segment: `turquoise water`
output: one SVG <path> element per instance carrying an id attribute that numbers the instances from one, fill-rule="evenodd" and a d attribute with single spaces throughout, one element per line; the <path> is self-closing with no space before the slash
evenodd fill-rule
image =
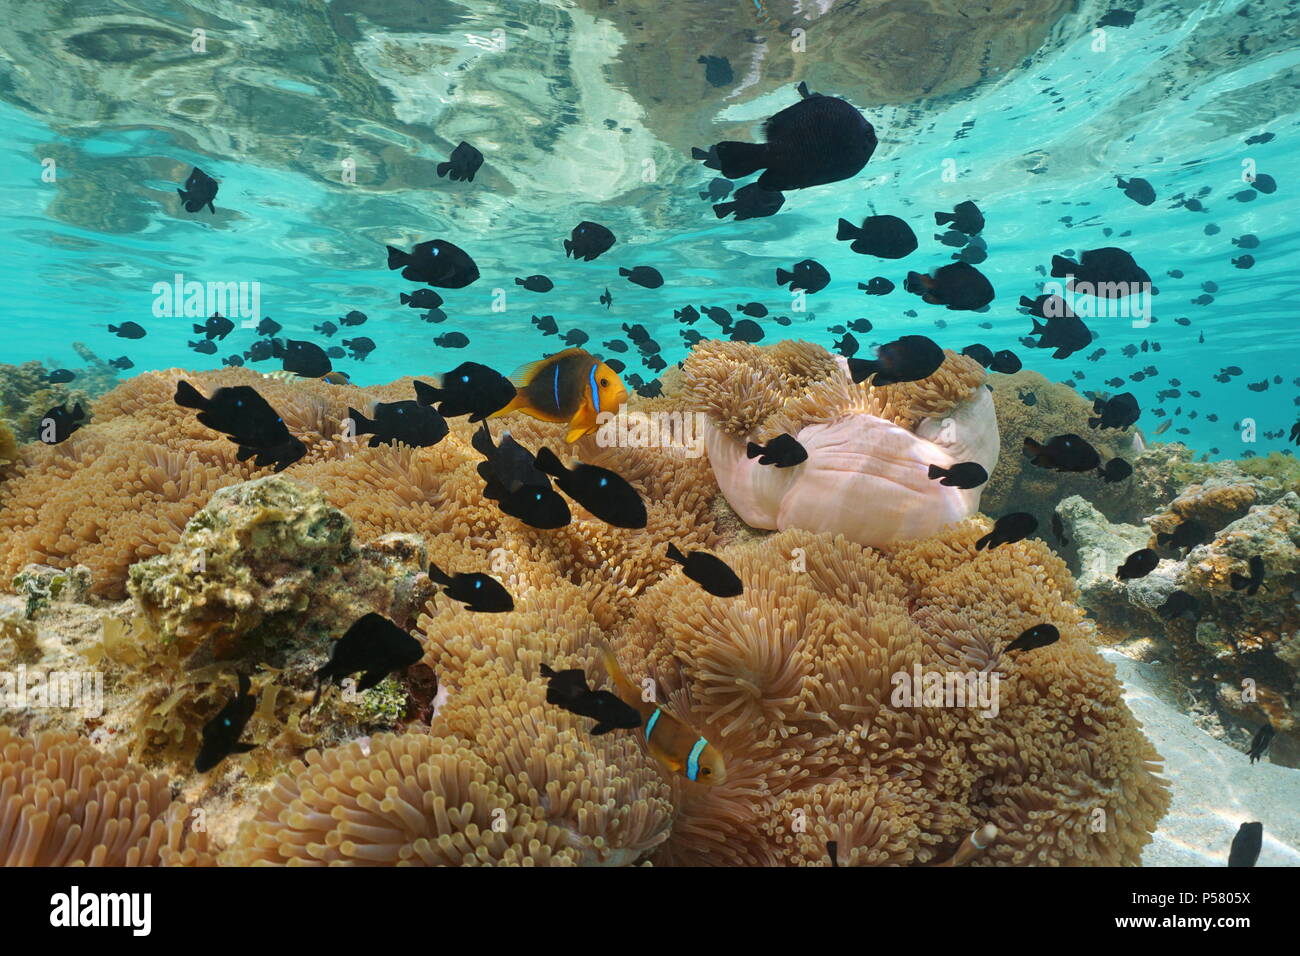
<path id="1" fill-rule="evenodd" d="M 0 213 L 4 221 L 2 361 L 81 367 L 70 343 L 83 342 L 102 358 L 129 355 L 136 368 L 214 368 L 255 341 L 255 332 L 237 328 L 211 357 L 188 350 L 192 319 L 153 317 L 154 285 L 182 272 L 188 280 L 260 282 L 262 312 L 284 325 L 282 336 L 335 344 L 357 332 L 379 345 L 366 362 L 334 361 L 360 385 L 443 371 L 471 358 L 507 371 L 562 346 L 530 325 L 530 315 L 554 315 L 561 331 L 582 328 L 596 352 L 627 323 L 644 323 L 671 364 L 686 355 L 673 309 L 760 301 L 793 324 L 761 320 L 768 342 L 792 336 L 832 345 L 827 326 L 865 316 L 875 325 L 859 352 L 916 331 L 956 350 L 975 342 L 1016 351 L 1026 367 L 1087 390 L 1133 391 L 1146 410 L 1175 377 L 1184 394 L 1159 406 L 1183 411 L 1166 437 L 1225 457 L 1281 449 L 1300 402 L 1292 350 L 1300 341 L 1292 312 L 1300 238 L 1294 178 L 1297 46 L 1292 16 L 1281 3 L 1149 4 L 1130 28 L 1108 28 L 1102 52 L 1091 29 L 1103 7 L 1065 15 L 1034 56 L 960 94 L 902 105 L 875 104 L 855 90 L 818 82 L 815 90 L 847 98 L 873 122 L 881 143 L 869 165 L 853 180 L 786 194 L 785 206 L 769 220 L 719 221 L 698 194 L 713 175 L 649 124 L 637 91 L 613 83 L 607 63 L 636 54 L 606 21 L 541 5 L 466 2 L 437 34 L 446 65 L 394 90 L 377 79 L 369 112 L 338 110 L 327 127 L 299 119 L 358 99 L 330 87 L 331 71 L 300 50 L 274 71 L 241 68 L 237 48 L 255 41 L 246 23 L 219 30 L 203 4 L 103 5 L 181 35 L 206 22 L 231 86 L 214 92 L 204 72 L 173 65 L 162 84 L 133 58 L 68 76 L 69 90 L 30 96 L 33 69 L 57 72 L 69 46 L 59 31 L 26 33 L 27 47 L 0 65 Z M 1141 331 L 1121 317 L 1089 320 L 1098 341 L 1064 361 L 1020 344 L 1031 323 L 1014 309 L 1021 295 L 1036 295 L 1051 255 L 1108 245 L 1127 248 L 1156 282 L 1155 325 Z M 987 314 L 948 312 L 902 291 L 904 274 L 945 265 L 954 251 L 935 240 L 932 213 L 973 198 L 987 216 L 985 272 L 998 294 Z M 452 241 L 474 256 L 483 278 L 464 290 L 442 290 L 448 321 L 430 326 L 396 300 L 413 286 L 385 268 L 385 243 L 403 247 L 434 237 Z M 834 238 L 837 219 L 874 214 L 903 216 L 922 240 L 919 250 L 898 263 L 859 256 Z M 795 100 L 794 81 L 751 100 L 742 63 L 712 133 L 693 136 L 704 147 L 740 122 L 752 125 Z M 811 256 L 827 267 L 833 282 L 798 312 L 773 270 Z M 580 83 L 528 68 L 542 28 L 567 32 Z M 561 242 L 582 218 L 610 226 L 619 243 L 591 264 L 564 259 Z M 197 164 L 221 183 L 216 216 L 178 211 L 173 190 Z M 428 176 L 463 137 L 485 153 L 485 165 L 472 185 Z M 247 126 L 207 125 L 191 115 L 214 95 L 237 115 L 246 101 Z M 1241 203 L 1243 160 L 1277 179 L 1278 191 Z M 1160 198 L 1144 209 L 1115 188 L 1115 174 L 1147 178 Z M 369 322 L 325 341 L 311 327 L 357 308 Z M 618 277 L 618 267 L 654 265 L 667 281 L 652 292 Z M 1233 237 L 1258 235 L 1252 270 L 1233 268 Z M 118 340 L 106 327 L 130 318 L 150 330 L 143 341 Z M 557 286 L 544 296 L 519 289 L 514 277 L 546 273 Z M 855 286 L 878 274 L 899 286 L 886 297 L 865 297 Z M 450 330 L 470 336 L 468 349 L 440 349 L 432 337 Z M 1245 446 L 1232 427 L 1243 416 L 1257 421 L 1259 441 Z M 373 63 L 373 37 L 350 40 L 359 62 Z M 415 43 L 418 20 L 379 31 Z M 503 29 L 514 51 L 508 58 L 492 49 L 493 29 Z M 1146 339 L 1162 349 L 1125 358 L 1121 349 Z M 1244 372 L 1225 385 L 1210 378 L 1228 364 Z M 1208 281 L 1217 284 L 1211 304 L 1193 304 Z M 356 163 L 356 183 L 342 182 L 343 157 Z M 46 156 L 57 162 L 56 182 L 41 181 Z M 1179 207 L 1178 196 L 1201 198 L 1205 212 Z M 617 356 L 648 380 L 634 350 Z M 183 52 L 153 53 L 143 62 L 183 60 Z M 1127 377 L 1150 364 L 1159 374 L 1136 383 Z M 615 299 L 608 312 L 596 300 L 607 286 Z M 1147 414 L 1140 423 L 1149 436 L 1160 420 Z M 1281 375 L 1262 393 L 1246 385 Z M 695 329 L 718 334 L 706 318 Z"/>

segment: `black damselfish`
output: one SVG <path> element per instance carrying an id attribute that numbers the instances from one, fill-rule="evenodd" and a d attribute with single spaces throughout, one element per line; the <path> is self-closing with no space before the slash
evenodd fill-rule
<path id="1" fill-rule="evenodd" d="M 546 530 L 562 527 L 570 523 L 571 515 L 568 506 L 562 497 L 552 489 L 549 477 L 537 468 L 534 455 L 516 442 L 508 433 L 504 433 L 499 444 L 494 444 L 486 421 L 472 439 L 472 446 L 486 458 L 477 467 L 477 472 L 486 484 L 484 496 L 495 501 L 503 512 L 535 528 Z"/>
<path id="2" fill-rule="evenodd" d="M 852 358 L 848 359 L 848 369 L 854 383 L 860 383 L 871 377 L 871 384 L 877 386 L 887 385 L 923 379 L 934 373 L 942 364 L 945 357 L 943 349 L 925 335 L 907 335 L 878 348 L 876 360 L 869 360 Z"/>
<path id="3" fill-rule="evenodd" d="M 1038 521 L 1032 514 L 1025 512 L 1014 512 L 999 517 L 995 522 L 992 530 L 976 541 L 976 550 L 992 549 L 1004 544 L 1015 543 L 1028 537 L 1038 528 Z"/>
<path id="4" fill-rule="evenodd" d="M 758 458 L 759 465 L 774 465 L 778 468 L 786 468 L 798 465 L 807 460 L 808 452 L 799 441 L 788 433 L 782 433 L 763 445 L 750 441 L 747 445 L 747 458 Z"/>
<path id="5" fill-rule="evenodd" d="M 571 232 L 570 238 L 563 242 L 566 255 L 585 261 L 592 261 L 612 247 L 616 241 L 614 234 L 605 226 L 591 221 L 581 221 Z"/>
<path id="6" fill-rule="evenodd" d="M 1050 623 L 1041 623 L 1024 631 L 1014 640 L 1003 649 L 1004 654 L 1013 651 L 1028 651 L 1051 645 L 1059 640 L 1060 636 L 1059 629 Z"/>
<path id="7" fill-rule="evenodd" d="M 1157 553 L 1149 548 L 1142 548 L 1128 555 L 1123 564 L 1118 567 L 1116 577 L 1121 580 L 1132 580 L 1145 577 L 1153 571 L 1159 563 L 1160 559 Z"/>
<path id="8" fill-rule="evenodd" d="M 484 157 L 478 149 L 467 142 L 462 141 L 453 151 L 448 162 L 439 163 L 436 167 L 436 172 L 439 177 L 447 177 L 454 181 L 465 181 L 472 182 L 476 173 L 482 165 Z"/>
<path id="9" fill-rule="evenodd" d="M 725 562 L 713 555 L 700 551 L 695 551 L 685 554 L 678 549 L 675 544 L 669 542 L 666 556 L 682 565 L 685 575 L 713 595 L 720 597 L 734 597 L 743 593 L 743 584 L 737 575 Z"/>
<path id="10" fill-rule="evenodd" d="M 589 731 L 594 735 L 602 735 L 616 729 L 638 729 L 642 723 L 641 715 L 637 710 L 624 702 L 613 692 L 589 689 L 584 671 L 580 669 L 569 669 L 557 672 L 543 662 L 540 667 L 541 676 L 548 680 L 546 699 L 548 703 L 562 708 L 576 715 L 596 720 L 597 724 Z"/>
<path id="11" fill-rule="evenodd" d="M 466 610 L 475 612 L 500 613 L 513 610 L 514 602 L 508 590 L 493 577 L 480 572 L 448 574 L 431 563 L 427 572 L 430 579 L 443 587 L 443 594 L 465 605 Z"/>
<path id="12" fill-rule="evenodd" d="M 1262 848 L 1263 831 L 1261 822 L 1243 822 L 1233 839 L 1230 849 L 1228 867 L 1234 868 L 1255 866 Z"/>
<path id="13" fill-rule="evenodd" d="M 306 452 L 306 446 L 290 432 L 282 419 L 252 386 L 221 387 L 210 397 L 205 397 L 186 381 L 182 380 L 177 383 L 174 401 L 181 406 L 200 410 L 197 418 L 200 423 L 224 434 L 238 446 L 237 457 L 241 462 L 253 457 L 255 467 L 274 465 L 274 471 L 278 473 L 301 458 Z"/>
<path id="14" fill-rule="evenodd" d="M 462 288 L 479 279 L 479 271 L 475 262 L 464 250 L 445 240 L 439 239 L 418 243 L 409 254 L 392 246 L 387 246 L 387 265 L 390 270 L 402 270 L 401 275 L 408 280 L 422 282 L 432 286 L 446 288 Z"/>
<path id="15" fill-rule="evenodd" d="M 615 527 L 639 529 L 647 526 L 647 511 L 643 500 L 634 488 L 620 476 L 610 470 L 592 465 L 579 463 L 571 469 L 566 467 L 548 447 L 541 447 L 535 458 L 535 468 L 548 475 L 553 476 L 558 487 L 599 519 Z"/>
<path id="16" fill-rule="evenodd" d="M 1247 596 L 1254 596 L 1263 582 L 1265 574 L 1265 567 L 1262 557 L 1258 555 L 1252 555 L 1248 561 L 1249 575 L 1245 576 L 1233 572 L 1230 576 L 1230 584 L 1232 589 L 1236 591 L 1244 590 Z"/>
<path id="17" fill-rule="evenodd" d="M 203 774 L 214 768 L 230 755 L 249 752 L 255 748 L 255 744 L 238 742 L 256 707 L 256 698 L 250 694 L 251 684 L 249 677 L 241 673 L 238 676 L 238 690 L 235 696 L 229 700 L 219 713 L 205 724 L 201 731 L 202 741 L 195 763 L 195 769 Z"/>
<path id="18" fill-rule="evenodd" d="M 66 403 L 49 408 L 38 422 L 36 438 L 46 444 L 58 444 L 66 440 L 85 423 L 86 413 L 80 403 L 75 404 L 71 410 L 66 409 Z"/>
<path id="19" fill-rule="evenodd" d="M 198 212 L 206 205 L 211 213 L 215 214 L 214 200 L 219 188 L 219 183 L 197 167 L 193 167 L 183 189 L 178 188 L 177 193 L 181 197 L 184 208 L 191 213 Z"/>
<path id="20" fill-rule="evenodd" d="M 423 405 L 437 405 L 438 413 L 447 418 L 469 415 L 469 422 L 482 421 L 514 400 L 517 390 L 510 380 L 490 367 L 475 362 L 465 362 L 441 376 L 440 385 L 436 387 L 418 380 L 413 383 L 417 399 Z"/>
<path id="21" fill-rule="evenodd" d="M 448 434 L 449 428 L 443 416 L 435 409 L 417 401 L 407 400 L 390 403 L 377 403 L 374 410 L 374 419 L 369 419 L 354 408 L 348 407 L 348 417 L 352 419 L 356 435 L 371 435 L 368 447 L 377 447 L 382 444 L 400 443 L 412 447 L 428 447 L 436 444 Z"/>
<path id="22" fill-rule="evenodd" d="M 361 673 L 362 677 L 355 687 L 358 692 L 366 691 L 376 686 L 390 674 L 401 671 L 418 662 L 423 656 L 423 648 L 419 641 L 381 614 L 371 612 L 356 620 L 342 637 L 333 645 L 329 661 L 316 671 L 317 687 L 316 697 L 319 698 L 322 683 L 331 682 L 338 684 L 352 674 Z"/>
<path id="23" fill-rule="evenodd" d="M 989 476 L 987 470 L 980 464 L 972 461 L 959 463 L 947 468 L 932 464 L 928 467 L 928 475 L 930 479 L 938 480 L 941 485 L 967 490 L 973 489 L 987 482 Z"/>
<path id="24" fill-rule="evenodd" d="M 1034 465 L 1062 472 L 1082 472 L 1091 471 L 1100 467 L 1100 459 L 1096 450 L 1086 440 L 1075 434 L 1070 433 L 1050 438 L 1045 445 L 1028 438 L 1024 439 L 1024 451 Z"/>

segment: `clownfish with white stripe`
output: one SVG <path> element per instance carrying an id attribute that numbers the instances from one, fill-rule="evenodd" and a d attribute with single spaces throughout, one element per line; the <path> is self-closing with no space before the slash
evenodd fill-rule
<path id="1" fill-rule="evenodd" d="M 722 756 L 708 740 L 653 701 L 643 701 L 640 689 L 627 678 L 610 649 L 602 644 L 600 648 L 605 669 L 615 684 L 617 696 L 641 714 L 642 722 L 640 732 L 651 756 L 670 772 L 681 774 L 691 781 L 714 786 L 726 781 L 726 768 Z"/>
<path id="2" fill-rule="evenodd" d="M 581 348 L 570 348 L 524 366 L 510 379 L 516 387 L 515 399 L 490 417 L 502 416 L 517 411 L 543 421 L 569 424 L 565 442 L 570 443 L 598 429 L 597 416 L 602 412 L 614 412 L 628 400 L 628 390 L 614 370 Z"/>

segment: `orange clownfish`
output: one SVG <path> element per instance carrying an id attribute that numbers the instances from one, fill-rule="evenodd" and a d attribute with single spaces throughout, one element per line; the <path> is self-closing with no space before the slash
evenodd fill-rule
<path id="1" fill-rule="evenodd" d="M 628 392 L 618 375 L 607 365 L 583 349 L 571 348 L 521 367 L 511 379 L 517 390 L 514 400 L 489 417 L 495 417 L 518 411 L 543 421 L 569 424 L 565 440 L 568 444 L 597 430 L 597 416 L 602 412 L 613 412 L 627 401 Z"/>
<path id="2" fill-rule="evenodd" d="M 687 725 L 661 708 L 657 703 L 644 701 L 640 690 L 627 678 L 610 649 L 602 644 L 601 653 L 605 668 L 615 685 L 618 696 L 642 715 L 641 733 L 651 756 L 670 772 L 683 774 L 689 780 L 710 785 L 721 785 L 726 779 L 726 769 L 722 756 L 710 742 Z"/>

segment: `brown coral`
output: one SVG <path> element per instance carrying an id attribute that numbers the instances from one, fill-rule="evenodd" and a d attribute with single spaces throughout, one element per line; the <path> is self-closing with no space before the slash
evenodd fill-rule
<path id="1" fill-rule="evenodd" d="M 148 773 L 128 762 L 122 750 L 98 751 L 86 739 L 52 731 L 28 739 L 0 726 L 0 861 L 9 866 L 148 866 L 168 862 L 202 863 L 206 856 L 206 838 L 189 835 L 186 828 L 187 807 L 173 800 L 165 777 Z"/>

